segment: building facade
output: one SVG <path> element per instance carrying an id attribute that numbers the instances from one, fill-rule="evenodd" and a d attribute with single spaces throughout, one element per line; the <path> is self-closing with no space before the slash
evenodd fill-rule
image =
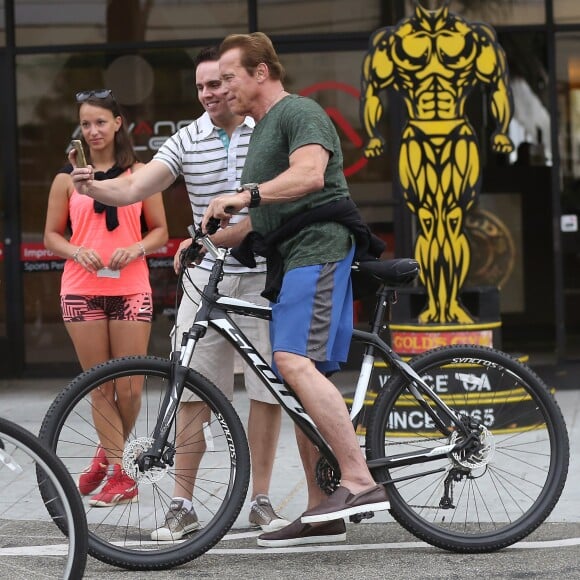
<path id="1" fill-rule="evenodd" d="M 286 89 L 314 98 L 326 109 L 341 135 L 347 177 L 352 195 L 372 229 L 387 240 L 387 256 L 411 256 L 416 226 L 398 191 L 395 159 L 405 109 L 396 95 L 385 92 L 383 129 L 388 145 L 384 156 L 367 161 L 362 154 L 366 139 L 360 117 L 361 65 L 373 30 L 392 25 L 413 12 L 413 0 L 91 0 L 0 0 L 0 122 L 2 138 L 0 148 L 0 373 L 5 376 L 72 373 L 77 367 L 75 353 L 61 321 L 58 296 L 62 263 L 43 248 L 42 239 L 49 186 L 56 172 L 66 161 L 66 149 L 78 130 L 75 92 L 102 87 L 111 88 L 127 115 L 140 160 L 149 161 L 166 137 L 201 113 L 195 92 L 192 59 L 201 47 L 218 43 L 227 34 L 260 30 L 271 36 L 287 70 Z M 578 218 L 580 211 L 580 3 L 574 0 L 451 0 L 449 10 L 470 21 L 485 21 L 494 27 L 508 60 L 514 105 L 510 134 L 517 150 L 503 157 L 492 152 L 488 140 L 494 127 L 489 114 L 489 95 L 482 89 L 470 94 L 467 113 L 480 141 L 483 182 L 476 211 L 468 217 L 468 235 L 472 249 L 472 265 L 468 280 L 469 287 L 499 286 L 501 310 L 501 347 L 514 352 L 551 352 L 558 360 L 580 355 L 580 238 Z M 165 249 L 149 258 L 156 306 L 151 353 L 166 356 L 176 299 L 172 255 L 192 219 L 187 198 L 179 179 L 164 195 L 171 240 Z M 364 324 L 366 304 L 357 305 L 357 323 Z M 436 8 L 441 0 L 420 0 L 425 7 Z"/>

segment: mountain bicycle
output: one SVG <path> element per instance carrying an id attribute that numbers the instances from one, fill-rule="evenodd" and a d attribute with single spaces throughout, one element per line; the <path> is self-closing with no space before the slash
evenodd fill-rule
<path id="1" fill-rule="evenodd" d="M 2 578 L 60 578 L 77 580 L 83 576 L 86 564 L 88 545 L 88 530 L 82 501 L 67 469 L 55 454 L 41 444 L 37 437 L 19 425 L 0 417 L 0 521 L 0 566 Z M 41 571 L 38 566 L 39 560 L 38 545 L 41 537 L 43 564 Z M 59 528 L 67 533 L 62 534 Z M 37 553 L 34 557 L 34 546 Z"/>
<path id="2" fill-rule="evenodd" d="M 350 411 L 375 481 L 386 484 L 393 518 L 418 538 L 443 549 L 465 553 L 498 550 L 520 540 L 539 526 L 552 511 L 565 485 L 569 459 L 568 437 L 563 417 L 551 392 L 533 371 L 510 355 L 491 348 L 468 345 L 440 347 L 405 362 L 382 338 L 398 288 L 412 283 L 419 273 L 418 263 L 410 258 L 359 263 L 352 266 L 363 287 L 376 289 L 377 300 L 369 331 L 353 330 L 351 352 L 360 356 L 360 371 Z M 274 395 L 289 416 L 318 448 L 317 483 L 329 494 L 340 484 L 340 469 L 331 449 L 288 385 L 284 384 L 237 326 L 232 314 L 271 319 L 271 309 L 219 294 L 226 249 L 215 247 L 208 237 L 190 227 L 193 242 L 183 259 L 181 271 L 185 273 L 202 245 L 216 259 L 208 283 L 203 290 L 194 322 L 169 360 L 147 356 L 118 358 L 97 366 L 76 378 L 53 402 L 43 422 L 40 436 L 61 458 L 72 474 L 78 474 L 93 454 L 97 442 L 91 397 L 103 386 L 120 379 L 130 379 L 141 399 L 141 409 L 122 451 L 124 469 L 138 484 L 139 502 L 108 508 L 85 507 L 89 524 L 89 552 L 109 564 L 135 570 L 170 568 L 197 558 L 216 544 L 236 521 L 248 489 L 250 461 L 246 436 L 241 422 L 232 405 L 215 385 L 188 366 L 196 345 L 210 326 L 223 335 Z M 196 481 L 192 501 L 201 525 L 199 529 L 175 542 L 151 540 L 151 532 L 163 524 L 173 490 L 175 474 L 172 468 L 177 453 L 195 455 L 200 465 L 190 475 Z M 205 415 L 188 428 L 186 443 L 176 444 L 175 420 L 184 390 L 201 400 Z M 379 363 L 384 370 L 380 386 L 375 380 Z M 356 522 L 373 514 L 359 514 L 350 518 Z"/>

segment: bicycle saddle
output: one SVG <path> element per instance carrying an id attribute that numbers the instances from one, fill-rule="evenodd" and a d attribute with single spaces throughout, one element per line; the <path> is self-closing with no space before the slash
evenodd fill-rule
<path id="1" fill-rule="evenodd" d="M 355 272 L 359 272 L 381 282 L 386 285 L 396 287 L 409 285 L 417 278 L 420 269 L 419 264 L 416 260 L 407 258 L 378 261 L 365 261 L 353 263 L 352 270 Z"/>

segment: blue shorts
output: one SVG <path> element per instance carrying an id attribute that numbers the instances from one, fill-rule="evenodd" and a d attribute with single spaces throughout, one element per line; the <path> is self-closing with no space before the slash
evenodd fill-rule
<path id="1" fill-rule="evenodd" d="M 338 370 L 341 363 L 347 360 L 353 327 L 353 297 L 350 276 L 355 246 L 342 261 L 291 269 L 284 276 L 278 302 L 272 305 L 271 340 L 273 352 L 289 352 L 309 358 L 314 362 L 319 371 L 326 373 Z"/>

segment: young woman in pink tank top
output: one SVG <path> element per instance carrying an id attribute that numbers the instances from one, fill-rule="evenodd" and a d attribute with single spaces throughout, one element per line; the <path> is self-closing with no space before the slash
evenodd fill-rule
<path id="1" fill-rule="evenodd" d="M 68 165 L 54 178 L 49 195 L 44 238 L 45 247 L 66 260 L 61 283 L 61 307 L 64 321 L 83 370 L 115 357 L 147 354 L 153 309 L 146 254 L 162 247 L 169 239 L 161 191 L 142 202 L 119 208 L 103 205 L 77 193 L 69 174 L 73 167 Z M 78 486 L 83 495 L 91 494 L 105 481 L 103 488 L 88 501 L 92 506 L 101 507 L 137 501 L 138 494 L 135 482 L 122 471 L 121 462 L 126 435 L 130 432 L 140 405 L 142 386 L 128 379 L 124 385 L 118 382 L 94 397 L 93 418 L 100 443 L 90 464 L 79 477 Z M 125 172 L 138 171 L 142 164 L 137 162 L 125 120 L 111 90 L 94 90 L 76 93 L 82 138 L 88 161 L 95 169 L 95 179 L 109 179 Z M 141 227 L 142 213 L 147 226 L 147 233 L 143 237 Z"/>

